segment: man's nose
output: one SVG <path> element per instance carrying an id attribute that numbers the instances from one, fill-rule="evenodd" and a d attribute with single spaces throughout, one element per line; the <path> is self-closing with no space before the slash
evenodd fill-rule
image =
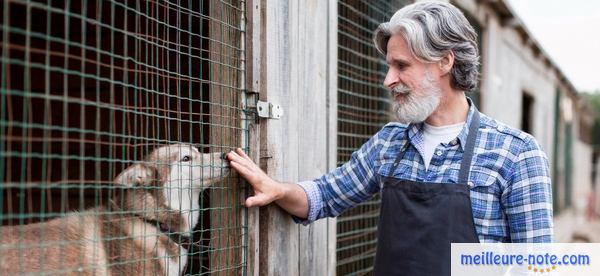
<path id="1" fill-rule="evenodd" d="M 387 73 L 383 83 L 386 88 L 391 89 L 396 86 L 399 82 L 399 78 L 397 73 L 391 68 L 390 68 Z"/>

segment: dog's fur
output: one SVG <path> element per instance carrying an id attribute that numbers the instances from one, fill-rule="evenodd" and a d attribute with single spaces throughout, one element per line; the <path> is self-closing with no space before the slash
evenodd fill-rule
<path id="1" fill-rule="evenodd" d="M 70 274 L 85 275 L 181 275 L 187 263 L 187 249 L 160 230 L 166 226 L 170 232 L 176 232 L 185 237 L 189 237 L 192 230 L 200 218 L 199 196 L 201 191 L 222 178 L 227 171 L 220 153 L 202 154 L 190 145 L 178 144 L 157 148 L 144 161 L 130 166 L 114 179 L 115 191 L 108 206 L 102 206 L 82 212 L 72 212 L 63 217 L 40 223 L 16 226 L 0 227 L 0 274 L 12 275 L 26 273 Z"/>

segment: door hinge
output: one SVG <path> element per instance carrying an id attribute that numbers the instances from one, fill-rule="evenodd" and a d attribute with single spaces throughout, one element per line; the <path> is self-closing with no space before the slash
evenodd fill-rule
<path id="1" fill-rule="evenodd" d="M 259 118 L 280 119 L 283 115 L 283 110 L 279 104 L 275 104 L 268 102 L 261 101 L 257 101 L 256 106 L 255 108 Z"/>
<path id="2" fill-rule="evenodd" d="M 259 123 L 259 118 L 274 119 L 280 119 L 283 115 L 283 109 L 279 104 L 275 104 L 270 102 L 262 101 L 258 100 L 259 93 L 254 91 L 246 91 L 247 98 L 246 99 L 246 105 L 244 105 L 244 110 L 247 115 L 253 116 L 256 123 Z"/>

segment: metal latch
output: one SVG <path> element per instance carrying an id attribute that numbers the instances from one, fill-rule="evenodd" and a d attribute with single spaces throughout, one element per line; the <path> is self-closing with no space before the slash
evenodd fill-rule
<path id="1" fill-rule="evenodd" d="M 256 112 L 257 110 L 258 117 L 263 118 L 280 119 L 283 115 L 283 110 L 280 105 L 262 101 L 257 101 L 256 108 Z"/>
<path id="2" fill-rule="evenodd" d="M 247 90 L 245 91 L 247 96 L 246 100 L 247 106 L 245 103 L 243 107 L 247 116 L 253 116 L 256 123 L 259 123 L 259 118 L 263 118 L 280 119 L 283 115 L 283 109 L 279 104 L 275 104 L 268 102 L 258 100 L 259 92 Z"/>

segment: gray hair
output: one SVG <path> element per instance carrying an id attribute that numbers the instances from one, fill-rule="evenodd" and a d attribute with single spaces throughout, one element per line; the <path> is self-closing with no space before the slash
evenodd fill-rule
<path id="1" fill-rule="evenodd" d="M 419 61 L 427 63 L 440 61 L 449 51 L 453 52 L 455 57 L 454 64 L 451 70 L 451 84 L 453 88 L 468 91 L 475 89 L 477 85 L 479 74 L 478 70 L 479 64 L 479 57 L 477 43 L 477 35 L 473 28 L 460 10 L 449 3 L 434 1 L 423 1 L 406 6 L 396 12 L 388 22 L 383 23 L 375 30 L 373 39 L 375 46 L 380 53 L 387 54 L 387 44 L 392 34 L 400 34 L 405 38 L 412 53 Z"/>

